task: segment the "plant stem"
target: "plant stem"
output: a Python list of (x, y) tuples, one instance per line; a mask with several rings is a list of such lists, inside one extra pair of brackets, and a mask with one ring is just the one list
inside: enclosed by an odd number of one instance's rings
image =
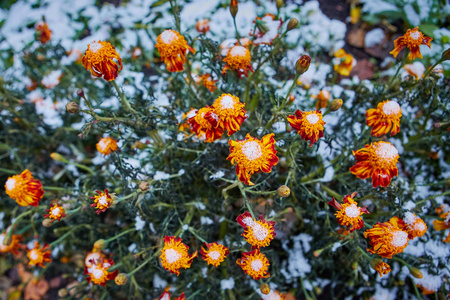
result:
[(205, 240), (197, 234), (195, 230), (191, 227), (189, 227), (188, 230), (196, 237), (202, 242), (205, 243), (207, 243), (206, 240)]
[(121, 90), (114, 79), (111, 82), (113, 86), (116, 90), (122, 103), (125, 107), (125, 109), (135, 115), (137, 115), (137, 111), (132, 108), (125, 95)]
[(238, 185), (244, 200), (244, 202), (247, 207), (247, 208), (251, 214), (252, 218), (255, 219), (255, 216), (252, 209), (249, 201), (246, 195), (246, 193), (243, 185), (242, 182), (238, 182)]
[(124, 231), (117, 235), (106, 240), (105, 239), (105, 243), (108, 243), (119, 238), (120, 237), (130, 232), (136, 231), (136, 228), (131, 228), (129, 229)]
[(439, 60), (427, 70), (423, 76), (423, 78), (426, 78), (428, 75), (429, 77), (429, 75), (436, 66), (444, 60), (442, 58)]

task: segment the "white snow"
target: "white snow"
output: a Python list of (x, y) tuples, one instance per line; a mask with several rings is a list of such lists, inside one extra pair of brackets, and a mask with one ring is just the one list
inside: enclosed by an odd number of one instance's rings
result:
[(231, 290), (233, 289), (235, 285), (235, 281), (234, 281), (233, 277), (228, 278), (230, 279), (222, 279), (220, 283), (221, 285), (221, 289), (223, 290), (227, 290), (227, 289)]
[(248, 141), (250, 142), (246, 142), (242, 147), (242, 152), (248, 160), (252, 161), (261, 157), (262, 155), (262, 150), (260, 145), (255, 141)]
[(380, 28), (376, 28), (366, 33), (364, 41), (365, 47), (372, 47), (381, 44), (385, 38), (385, 34), (384, 31)]

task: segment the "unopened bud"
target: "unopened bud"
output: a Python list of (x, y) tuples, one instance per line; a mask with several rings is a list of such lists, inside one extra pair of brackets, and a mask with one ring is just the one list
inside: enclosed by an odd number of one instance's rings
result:
[(290, 31), (296, 28), (297, 28), (297, 27), (299, 23), (298, 19), (294, 18), (291, 18), (288, 23), (287, 28), (288, 31)]
[(356, 262), (355, 261), (352, 265), (352, 269), (357, 270), (358, 268), (358, 263)]
[(324, 250), (325, 249), (318, 249), (320, 250), (316, 250), (313, 252), (313, 256), (317, 258), (318, 257), (319, 257)]
[(260, 290), (262, 294), (266, 295), (270, 293), (270, 286), (266, 283), (262, 283), (260, 286)]
[(143, 191), (147, 191), (149, 189), (150, 185), (148, 181), (141, 181), (139, 184), (139, 188)]
[(284, 0), (276, 0), (276, 6), (279, 11), (284, 5)]
[(419, 279), (423, 278), (423, 274), (422, 273), (419, 269), (414, 267), (410, 267), (409, 270), (412, 276)]
[(306, 72), (309, 68), (311, 61), (311, 57), (307, 55), (302, 55), (297, 61), (295, 67), (297, 75), (300, 75)]
[(238, 0), (231, 0), (230, 5), (230, 12), (233, 17), (234, 19), (238, 11)]
[(450, 60), (450, 48), (449, 48), (443, 52), (442, 55), (441, 59), (444, 61), (449, 60)]
[(54, 160), (59, 162), (63, 162), (65, 161), (64, 157), (61, 154), (54, 152), (50, 154), (50, 157)]
[(79, 110), (79, 105), (77, 103), (73, 102), (68, 102), (66, 105), (66, 111), (69, 113), (77, 113)]
[(261, 34), (263, 34), (263, 35), (269, 31), (269, 29), (264, 21), (260, 20), (256, 20), (255, 23), (256, 27), (257, 27)]
[(58, 296), (62, 298), (67, 296), (68, 294), (68, 293), (67, 289), (60, 289), (58, 292)]
[(284, 198), (289, 196), (290, 194), (290, 188), (285, 185), (280, 186), (277, 190), (277, 192), (280, 197), (284, 197)]
[(94, 243), (93, 248), (99, 250), (104, 250), (104, 249), (106, 245), (106, 241), (104, 239), (100, 239), (98, 240)]
[(8, 246), (10, 245), (12, 241), (12, 237), (11, 234), (6, 234), (4, 237), (3, 242), (3, 246)]
[(372, 269), (376, 270), (376, 267), (380, 264), (384, 262), (382, 260), (378, 258), (375, 258), (370, 261), (370, 265)]
[(80, 90), (77, 90), (77, 95), (82, 98), (85, 98), (85, 95), (83, 90), (82, 89), (78, 89)]
[(120, 286), (125, 285), (127, 283), (128, 279), (128, 275), (125, 273), (120, 273), (116, 276), (115, 281), (115, 283)]
[(52, 220), (48, 219), (44, 219), (42, 222), (42, 225), (47, 228), (51, 227), (53, 224)]
[(329, 108), (331, 112), (332, 111), (336, 111), (338, 110), (342, 107), (343, 103), (343, 100), (341, 99), (334, 99), (330, 104)]

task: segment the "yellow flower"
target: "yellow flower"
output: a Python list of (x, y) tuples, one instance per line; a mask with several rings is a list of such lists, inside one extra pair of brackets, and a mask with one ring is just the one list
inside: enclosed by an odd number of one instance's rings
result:
[(387, 274), (391, 271), (391, 269), (389, 265), (378, 258), (374, 258), (370, 263), (372, 268), (377, 271), (380, 277)]
[[(88, 45), (88, 47), (82, 60), (82, 63), (85, 68), (90, 71), (92, 76), (97, 77), (103, 77), (105, 80), (110, 81), (116, 79), (118, 75), (118, 71), (123, 69), (123, 67), (121, 58), (114, 47), (108, 42), (99, 40), (98, 42), (94, 42)], [(118, 62), (118, 65), (114, 60), (115, 58)]]
[(237, 217), (237, 222), (244, 228), (244, 232), (242, 235), (246, 240), (246, 241), (252, 245), (252, 248), (256, 248), (265, 247), (269, 245), (276, 235), (274, 227), (276, 222), (271, 221), (267, 221), (264, 219), (264, 215), (260, 215), (258, 220), (254, 220), (249, 212), (245, 212)]
[(172, 236), (164, 236), (164, 246), (161, 252), (160, 258), (162, 265), (166, 270), (176, 274), (179, 275), (179, 270), (182, 268), (189, 269), (193, 260), (198, 254), (197, 250), (191, 255), (188, 254), (189, 247), (183, 243), (181, 238), (177, 238)]
[(346, 195), (343, 200), (344, 204), (338, 203), (333, 197), (333, 200), (328, 202), (328, 205), (334, 206), (338, 210), (335, 215), (340, 225), (350, 227), (350, 232), (360, 229), (364, 226), (364, 222), (360, 215), (365, 214), (363, 213), (370, 214), (366, 207), (358, 207), (357, 202), (352, 199), (356, 196), (356, 192), (350, 195)]
[(195, 50), (187, 44), (185, 38), (176, 31), (172, 30), (164, 30), (157, 38), (157, 42), (155, 46), (158, 50), (161, 56), (161, 60), (165, 63), (169, 72), (178, 72), (183, 71), (186, 60), (186, 54), (188, 50), (194, 54), (195, 54)]
[(326, 108), (331, 97), (330, 92), (327, 90), (324, 89), (320, 91), (319, 94), (311, 96), (312, 98), (317, 99), (316, 105), (316, 109), (318, 110), (322, 108)]
[(233, 135), (236, 131), (240, 130), (240, 127), (247, 117), (245, 115), (246, 111), (244, 108), (245, 104), (241, 103), (239, 100), (239, 98), (230, 94), (223, 94), (215, 100), (212, 106), (215, 112), (219, 119), (216, 126), (228, 131), (229, 136)]
[(405, 224), (404, 230), (408, 233), (408, 237), (409, 239), (413, 239), (417, 237), (422, 237), (427, 231), (427, 226), (423, 220), (414, 214), (410, 212), (407, 212), (404, 217), (403, 220)]
[(51, 204), (50, 207), (51, 208), (44, 210), (50, 213), (46, 214), (43, 215), (45, 216), (43, 217), (48, 218), (53, 220), (50, 222), (54, 222), (56, 220), (60, 221), (60, 219), (66, 216), (65, 211), (63, 207), (56, 203), (52, 206)]
[(297, 110), (294, 115), (288, 116), (287, 119), (292, 128), (298, 132), (302, 139), (310, 141), (310, 148), (319, 138), (323, 137), (323, 132), (325, 123), (323, 119), (322, 113), (318, 110), (314, 111), (304, 112)]
[(268, 272), (268, 268), (270, 264), (269, 261), (265, 255), (261, 253), (259, 249), (254, 250), (249, 252), (243, 252), (241, 258), (236, 261), (236, 262), (243, 270), (246, 274), (250, 276), (255, 280), (259, 280), (262, 278), (267, 278), (271, 275)]
[(251, 55), (249, 50), (245, 47), (237, 45), (233, 47), (228, 51), (227, 55), (224, 60), (226, 64), (222, 72), (224, 74), (230, 69), (235, 70), (240, 78), (243, 75), (247, 77), (248, 76), (248, 72), (250, 69), (253, 73), (253, 69), (251, 65)]
[(113, 152), (117, 151), (118, 147), (117, 145), (117, 141), (110, 137), (105, 137), (107, 138), (101, 138), (97, 144), (96, 145), (97, 151), (104, 155), (108, 155), (112, 153)]
[(35, 245), (33, 249), (29, 250), (28, 249), (27, 255), (30, 261), (29, 260), (29, 265), (32, 266), (39, 266), (44, 268), (45, 267), (44, 263), (49, 263), (53, 260), (49, 257), (51, 256), (51, 251), (50, 246), (46, 243), (41, 249), (41, 245), (37, 242), (35, 242)]
[(211, 74), (205, 74), (199, 76), (199, 82), (201, 82), (203, 86), (209, 90), (210, 92), (214, 92), (217, 88), (215, 84), (218, 81), (212, 79)]
[(424, 36), (418, 29), (418, 27), (412, 29), (408, 29), (406, 33), (402, 36), (398, 38), (394, 41), (394, 49), (390, 53), (396, 58), (400, 51), (406, 47), (410, 49), (410, 52), (408, 56), (408, 60), (413, 60), (416, 58), (423, 58), (420, 49), (420, 45), (427, 45), (431, 50), (431, 44), (432, 38)]
[(212, 243), (204, 243), (206, 250), (202, 247), (200, 251), (202, 257), (207, 263), (217, 267), (219, 266), (221, 262), (223, 262), (226, 257), (229, 253), (229, 249), (226, 247), (216, 242)]
[(340, 74), (341, 75), (345, 76), (349, 76), (352, 69), (356, 63), (352, 55), (346, 53), (344, 49), (340, 49), (333, 55), (337, 58), (334, 64), (334, 70)]
[(238, 141), (229, 140), (230, 154), (227, 158), (234, 165), (236, 165), (236, 173), (240, 181), (249, 185), (255, 185), (249, 180), (254, 173), (261, 171), (267, 173), (271, 173), (272, 167), (277, 164), (279, 159), (276, 155), (277, 151), (275, 149), (275, 141), (273, 138), (274, 134), (272, 133), (264, 136), (261, 140), (251, 137), (249, 133), (244, 140), (236, 140)]
[(219, 118), (212, 107), (207, 106), (202, 108), (192, 117), (188, 119), (189, 124), (191, 125), (192, 129), (197, 135), (200, 138), (204, 137), (206, 142), (211, 142), (215, 141), (219, 139), (223, 136), (223, 128), (218, 126)]
[(117, 198), (114, 193), (110, 195), (108, 189), (105, 189), (104, 192), (97, 190), (98, 195), (89, 198), (94, 200), (94, 203), (89, 206), (94, 207), (97, 209), (96, 212), (98, 214), (115, 205), (116, 198)]
[(396, 134), (400, 131), (400, 119), (402, 115), (401, 109), (398, 103), (394, 101), (386, 100), (387, 101), (380, 102), (375, 109), (370, 109), (366, 111), (366, 121), (368, 126), (373, 127), (371, 133), (374, 136), (379, 137), (390, 132), (391, 137)]
[(9, 177), (5, 184), (5, 188), (6, 194), (17, 202), (21, 206), (38, 206), (39, 202), (44, 196), (44, 191), (42, 183), (38, 180), (33, 178), (32, 173), (27, 169), (20, 174)]

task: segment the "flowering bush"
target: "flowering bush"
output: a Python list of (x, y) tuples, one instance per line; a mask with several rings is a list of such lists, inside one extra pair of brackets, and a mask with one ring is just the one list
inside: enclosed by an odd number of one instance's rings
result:
[[(449, 180), (450, 126), (450, 60), (448, 21), (441, 13), (432, 19), (421, 15), (450, 10), (450, 4), (422, 3), (419, 20), (397, 20), (398, 14), (383, 14), (383, 9), (400, 10), (395, 2), (379, 1), (379, 10), (367, 1), (348, 6), (349, 18), (346, 23), (327, 17), (316, 2), (264, 1), (114, 1), (49, 1), (23, 0), (0, 5), (0, 66), (0, 121), (0, 181), (4, 183), (0, 204), (0, 295), (9, 299), (101, 299), (384, 299), (445, 298), (450, 292), (450, 223)], [(347, 27), (363, 31), (363, 57), (350, 34), (344, 42)]]

